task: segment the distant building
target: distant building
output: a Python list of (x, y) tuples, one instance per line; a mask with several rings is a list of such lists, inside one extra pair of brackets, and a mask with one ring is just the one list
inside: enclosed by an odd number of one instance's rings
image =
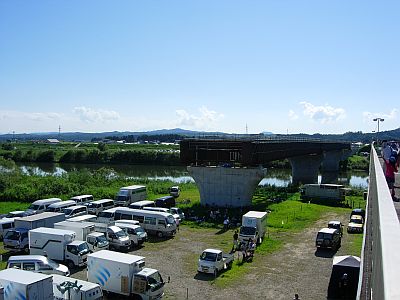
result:
[(46, 142), (50, 144), (58, 144), (61, 142), (57, 139), (47, 139)]

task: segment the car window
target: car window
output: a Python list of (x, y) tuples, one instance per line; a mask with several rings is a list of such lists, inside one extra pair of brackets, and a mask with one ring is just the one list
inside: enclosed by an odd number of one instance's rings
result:
[(35, 263), (33, 262), (27, 262), (23, 263), (23, 270), (32, 271), (36, 270), (35, 269)]
[(17, 262), (11, 262), (10, 264), (9, 262), (8, 268), (22, 269), (21, 268), (21, 263)]
[(50, 265), (44, 264), (41, 262), (39, 262), (38, 265), (39, 270), (52, 270), (52, 267)]

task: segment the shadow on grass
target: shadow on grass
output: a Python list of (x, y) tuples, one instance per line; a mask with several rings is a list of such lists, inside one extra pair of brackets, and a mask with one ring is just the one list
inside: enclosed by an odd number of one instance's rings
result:
[(327, 258), (331, 258), (336, 254), (337, 250), (329, 249), (317, 249), (315, 252), (315, 256), (318, 257)]
[(148, 240), (147, 243), (158, 243), (163, 242), (167, 240), (173, 239), (174, 237), (175, 236), (162, 237), (152, 236), (148, 236)]
[(224, 233), (228, 231), (229, 230), (223, 228), (221, 229), (215, 233), (215, 235), (219, 235)]
[(194, 277), (194, 279), (202, 281), (211, 281), (215, 280), (215, 278), (213, 274), (209, 274), (203, 273), (198, 272)]

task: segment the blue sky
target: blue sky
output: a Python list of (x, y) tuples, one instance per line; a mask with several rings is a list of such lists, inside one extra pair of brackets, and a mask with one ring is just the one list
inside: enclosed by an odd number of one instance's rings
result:
[(377, 122), (371, 121), (378, 116), (386, 120), (380, 124), (380, 131), (399, 128), (400, 62), (400, 1), (324, 1), (320, 0), (208, 1), (36, 1), (2, 0), (0, 6), (0, 133), (44, 132), (57, 131), (60, 124), (62, 132), (77, 131), (86, 132), (109, 131), (143, 131), (167, 128), (245, 133), (257, 133), (264, 131), (279, 133), (343, 133), (349, 131), (370, 132), (377, 129)]

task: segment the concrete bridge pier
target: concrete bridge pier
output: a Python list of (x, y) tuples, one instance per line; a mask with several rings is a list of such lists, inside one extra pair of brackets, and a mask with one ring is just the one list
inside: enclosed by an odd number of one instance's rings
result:
[(266, 168), (231, 168), (211, 166), (210, 167), (194, 166), (188, 166), (187, 169), (190, 175), (193, 177), (200, 192), (200, 204), (205, 205), (224, 207), (237, 207), (250, 206), (252, 203), (252, 199), (254, 191), (258, 184), (266, 175)]
[(289, 158), (292, 168), (292, 183), (296, 185), (300, 184), (300, 183), (304, 184), (313, 183), (318, 183), (318, 175), (319, 169), (322, 159), (322, 154), (313, 154), (311, 155), (306, 155)]
[(339, 170), (339, 164), (342, 159), (343, 159), (344, 155), (344, 154), (342, 150), (336, 150), (334, 151), (327, 151), (323, 153), (323, 158), (321, 167), (321, 171), (324, 172), (338, 172)]

